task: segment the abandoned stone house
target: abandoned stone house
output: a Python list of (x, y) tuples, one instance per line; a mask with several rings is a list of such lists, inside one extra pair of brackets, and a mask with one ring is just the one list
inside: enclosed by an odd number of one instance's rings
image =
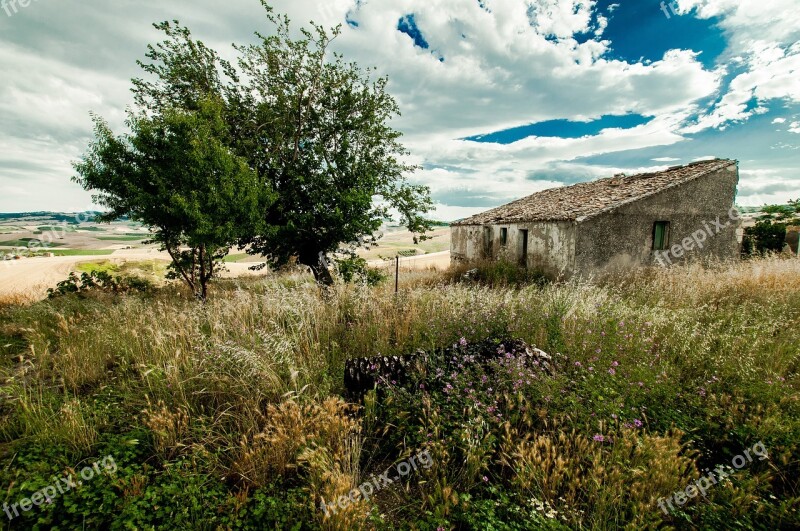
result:
[(605, 268), (677, 263), (706, 258), (735, 259), (739, 256), (738, 215), (734, 208), (738, 177), (738, 161), (715, 159), (672, 168), (660, 172), (628, 176), (622, 175), (574, 185), (546, 190), (452, 224), (451, 261), (458, 262), (488, 260), (503, 260), (517, 262), (526, 267), (537, 268), (550, 275), (566, 277), (589, 274)]

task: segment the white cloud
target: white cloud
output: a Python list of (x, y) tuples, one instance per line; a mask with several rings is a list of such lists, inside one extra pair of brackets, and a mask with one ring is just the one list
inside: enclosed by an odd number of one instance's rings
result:
[[(800, 102), (800, 28), (794, 15), (797, 8), (796, 0), (680, 0), (681, 7), (688, 10), (695, 9), (698, 17), (703, 18), (717, 17), (729, 40), (728, 51), (730, 67), (743, 71), (732, 80), (719, 102), (713, 108), (684, 130), (685, 133), (695, 133), (711, 128), (723, 129), (730, 123), (744, 121), (768, 110), (767, 105), (776, 100)], [(748, 105), (756, 101), (756, 106)]]
[(786, 122), (786, 119), (784, 118), (775, 118), (772, 122), (772, 124), (782, 124)]
[(775, 42), (795, 42), (800, 35), (800, 26), (795, 15), (797, 10), (797, 0), (679, 0), (682, 10), (696, 9), (697, 17), (704, 18), (718, 17), (721, 21), (721, 26), (730, 34), (732, 47), (742, 49), (747, 47), (747, 43), (763, 39), (766, 34)]
[[(718, 17), (730, 43), (726, 65), (709, 71), (692, 51), (670, 50), (659, 60), (645, 63), (608, 59), (607, 23), (618, 3), (599, 14), (594, 0), (484, 0), (485, 10), (477, 1), (459, 0), (273, 0), (276, 11), (288, 13), (296, 28), (311, 18), (329, 27), (344, 22), (345, 13), (358, 27), (345, 26), (334, 47), (348, 59), (389, 76), (391, 93), (398, 99), (403, 115), (393, 124), (403, 132), (414, 162), (434, 168), (417, 173), (415, 179), (431, 186), (435, 194), (492, 187), (497, 197), (512, 198), (576, 178), (587, 179), (634, 169), (591, 166), (570, 162), (593, 155), (679, 144), (685, 133), (725, 127), (733, 121), (746, 121), (779, 100), (800, 101), (798, 25), (791, 18), (797, 0), (682, 0), (681, 12), (693, 10), (703, 17)], [(210, 0), (175, 0), (167, 4), (153, 0), (109, 6), (96, 0), (87, 0), (74, 9), (41, 2), (13, 19), (28, 31), (0, 32), (2, 79), (0, 83), (0, 111), (5, 125), (0, 133), (0, 210), (18, 207), (25, 192), (52, 189), (46, 207), (52, 209), (62, 195), (86, 196), (67, 180), (72, 173), (69, 163), (82, 153), (91, 128), (87, 111), (96, 110), (119, 129), (129, 97), (129, 78), (137, 73), (134, 61), (157, 36), (148, 23), (179, 16), (197, 35), (229, 58), (229, 42), (247, 40), (254, 30), (268, 31), (257, 1), (231, 0), (224, 10)], [(529, 138), (507, 145), (466, 142), (462, 138), (551, 119), (592, 120), (604, 115), (634, 113), (654, 117), (649, 123), (629, 130), (609, 129), (581, 139)], [(400, 18), (411, 13), (431, 48), (423, 50), (396, 28)], [(442, 205), (445, 219), (477, 207)], [(712, 109), (698, 109), (698, 102), (720, 96)], [(723, 85), (729, 70), (736, 73), (729, 87)], [(663, 156), (652, 162), (675, 162), (676, 157)], [(702, 115), (686, 129), (681, 128), (700, 111)], [(25, 166), (35, 160), (38, 170)]]
[(796, 121), (791, 123), (789, 128), (788, 131), (792, 133), (800, 134), (800, 121)]
[[(684, 138), (675, 132), (694, 110), (693, 103), (718, 91), (724, 71), (706, 71), (694, 51), (670, 50), (662, 59), (645, 64), (605, 59), (610, 43), (602, 40), (607, 22), (603, 17), (591, 17), (596, 2), (543, 0), (528, 2), (517, 0), (486, 1), (490, 14), (477, 3), (458, 0), (403, 0), (390, 3), (366, 2), (350, 14), (359, 25), (357, 29), (346, 28), (336, 45), (338, 50), (363, 65), (376, 64), (380, 73), (389, 75), (391, 92), (398, 98), (403, 115), (395, 124), (405, 133), (404, 142), (411, 149), (415, 163), (460, 168), (446, 173), (425, 171), (414, 178), (430, 186), (435, 194), (461, 186), (486, 186), (490, 181), (510, 198), (539, 190), (543, 183), (528, 181), (528, 175), (555, 162), (622, 150), (672, 145)], [(468, 142), (457, 139), (553, 119), (592, 120), (604, 115), (635, 113), (655, 117), (649, 124), (630, 130), (607, 130), (590, 137), (578, 139), (529, 138), (507, 145)], [(411, 12), (430, 49), (415, 47), (410, 37), (395, 30), (399, 18)], [(578, 41), (577, 35), (598, 34), (598, 40)]]
[(785, 203), (788, 199), (796, 197), (797, 183), (793, 176), (797, 169), (785, 168), (769, 169), (740, 169), (740, 175), (739, 196), (738, 203), (744, 206), (760, 206), (766, 204), (772, 204)]

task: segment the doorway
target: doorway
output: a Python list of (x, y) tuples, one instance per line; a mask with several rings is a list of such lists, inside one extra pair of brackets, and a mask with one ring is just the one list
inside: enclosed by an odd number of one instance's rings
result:
[(526, 229), (520, 229), (520, 263), (523, 267), (527, 267), (528, 250), (529, 240), (529, 231)]

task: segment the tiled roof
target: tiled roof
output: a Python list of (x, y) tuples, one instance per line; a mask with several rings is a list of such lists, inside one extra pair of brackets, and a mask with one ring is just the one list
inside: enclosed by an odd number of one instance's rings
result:
[(635, 201), (685, 183), (727, 167), (738, 162), (732, 160), (714, 159), (671, 168), (661, 172), (641, 174), (632, 176), (619, 176), (563, 187), (548, 189), (510, 203), (459, 221), (452, 225), (477, 225), (539, 221), (559, 221), (582, 220), (616, 208), (626, 203)]

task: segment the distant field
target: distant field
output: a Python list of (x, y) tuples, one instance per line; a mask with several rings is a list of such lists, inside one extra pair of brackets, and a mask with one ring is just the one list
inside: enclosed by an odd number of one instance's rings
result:
[(167, 263), (160, 260), (144, 260), (124, 261), (120, 263), (108, 260), (100, 260), (102, 261), (80, 263), (76, 267), (77, 271), (89, 273), (94, 272), (104, 272), (112, 274), (123, 274), (149, 278), (152, 280), (163, 280), (166, 274), (167, 268)]
[(107, 229), (99, 227), (93, 226), (89, 226), (87, 227), (80, 227), (76, 230), (82, 231), (99, 232), (107, 232)]
[(231, 254), (225, 257), (224, 261), (227, 263), (235, 263), (246, 259), (250, 256), (249, 255), (245, 253), (242, 253), (238, 254)]
[(377, 259), (383, 257), (393, 257), (397, 255), (406, 256), (422, 255), (450, 250), (450, 227), (437, 228), (428, 235), (432, 238), (414, 245), (412, 234), (406, 230), (388, 230), (379, 241), (377, 247), (367, 250), (363, 250), (358, 254), (369, 260)]
[(147, 235), (136, 236), (124, 235), (119, 236), (100, 236), (95, 239), (103, 241), (140, 241), (147, 239)]
[(112, 250), (88, 250), (70, 249), (68, 250), (56, 250), (50, 251), (56, 256), (96, 256), (109, 255), (115, 252)]
[(36, 228), (38, 229), (36, 230), (43, 231), (66, 232), (75, 232), (77, 229), (73, 226), (41, 226)]
[[(33, 238), (23, 238), (19, 239), (0, 242), (0, 246), (11, 247), (27, 247), (32, 244), (35, 247), (43, 247), (44, 243), (40, 240)], [(52, 242), (51, 244), (49, 241), (47, 244), (48, 247), (55, 247), (62, 246), (65, 244)]]

